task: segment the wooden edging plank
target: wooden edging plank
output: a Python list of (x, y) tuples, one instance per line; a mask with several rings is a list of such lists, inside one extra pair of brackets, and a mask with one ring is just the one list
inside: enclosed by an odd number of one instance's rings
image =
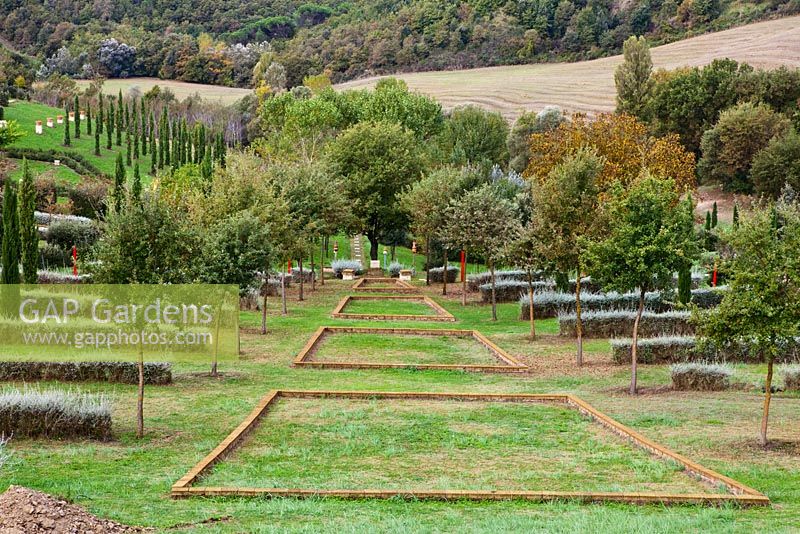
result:
[[(404, 369), (427, 370), (457, 370), (473, 372), (488, 372), (515, 373), (527, 371), (529, 367), (514, 358), (479, 332), (474, 330), (439, 329), (389, 328), (350, 327), (320, 327), (293, 361), (292, 365), (321, 369)], [(459, 364), (425, 364), (403, 363), (379, 363), (359, 361), (354, 362), (320, 361), (314, 361), (310, 359), (318, 348), (325, 335), (337, 333), (396, 335), (417, 335), (463, 337), (470, 337), (480, 344), (505, 365)]]
[[(508, 500), (513, 499), (533, 501), (573, 500), (592, 503), (615, 502), (635, 504), (660, 504), (664, 505), (685, 504), (720, 505), (731, 502), (743, 506), (763, 506), (771, 504), (769, 498), (756, 490), (690, 460), (653, 441), (606, 415), (576, 396), (569, 394), (525, 394), (503, 393), (496, 394), (403, 392), (275, 390), (266, 395), (243, 422), (231, 434), (172, 487), (171, 496), (177, 498), (196, 496), (331, 497), (346, 499), (380, 499), (397, 498), (439, 500)], [(279, 398), (298, 398), (311, 399), (332, 398), (394, 400), (451, 400), (468, 401), (561, 403), (573, 408), (657, 457), (670, 459), (682, 465), (687, 472), (711, 483), (725, 487), (730, 492), (725, 494), (697, 493), (693, 494), (609, 492), (579, 492), (480, 490), (413, 491), (407, 490), (351, 489), (334, 490), (312, 489), (233, 487), (192, 487), (193, 483), (210, 467), (241, 444), (243, 436), (256, 426), (270, 404)]]

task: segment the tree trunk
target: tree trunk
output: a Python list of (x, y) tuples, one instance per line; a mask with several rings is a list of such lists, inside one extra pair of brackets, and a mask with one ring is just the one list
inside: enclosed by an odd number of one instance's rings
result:
[(391, 260), (393, 263), (396, 259), (396, 245), (392, 245), (391, 248)]
[(528, 285), (529, 307), (530, 333), (530, 337), (532, 341), (536, 339), (535, 320), (534, 315), (534, 299), (533, 278), (533, 274), (532, 270), (528, 269)]
[(282, 315), (287, 315), (288, 313), (287, 303), (286, 286), (286, 274), (281, 271), (281, 287), (282, 309)]
[(370, 259), (373, 261), (378, 260), (379, 248), (379, 243), (376, 235), (367, 234), (368, 239), (370, 243)]
[(489, 261), (491, 276), (491, 290), (492, 312), (492, 320), (497, 321), (496, 293), (496, 289), (495, 270), (494, 261)]
[(448, 261), (448, 252), (446, 248), (444, 253), (443, 272), (443, 286), (442, 295), (445, 296), (447, 295)]
[(218, 316), (216, 322), (214, 336), (214, 346), (212, 358), (211, 375), (213, 377), (218, 377), (218, 360), (219, 338), (219, 333), (221, 325), (221, 317)]
[(636, 395), (638, 390), (637, 385), (638, 348), (638, 331), (645, 304), (646, 289), (644, 287), (640, 289), (639, 305), (636, 318), (634, 324), (632, 339), (631, 356), (631, 374), (630, 395)]
[(768, 443), (767, 435), (769, 414), (771, 399), (771, 393), (773, 373), (774, 357), (772, 356), (768, 356), (768, 367), (765, 385), (765, 395), (762, 419), (760, 430), (759, 442), (762, 446), (766, 447)]
[(298, 301), (304, 301), (304, 286), (303, 257), (301, 256), (298, 262), (299, 264), (299, 279), (300, 277), (299, 286), (299, 292)]
[(313, 246), (310, 253), (310, 267), (312, 286), (312, 292), (316, 290), (315, 264), (315, 258)]
[(143, 411), (144, 391), (144, 372), (143, 349), (141, 345), (139, 345), (139, 358), (137, 363), (138, 371), (138, 383), (137, 406), (137, 429), (136, 434), (137, 438), (142, 438), (144, 433)]
[(326, 256), (327, 243), (328, 237), (323, 237), (321, 246), (320, 269), (320, 285), (323, 286), (325, 285), (325, 275), (324, 271), (325, 267), (324, 268)]
[[(466, 306), (467, 302), (467, 288), (466, 273), (462, 271), (461, 273), (462, 283), (462, 306)], [(466, 249), (464, 252), (464, 267), (466, 264)]]
[(579, 268), (578, 271), (576, 281), (576, 326), (577, 348), (577, 364), (579, 367), (583, 365), (583, 333), (581, 301), (580, 295), (581, 293), (581, 273)]
[(263, 295), (262, 313), (261, 328), (261, 334), (264, 335), (267, 333), (267, 309), (269, 286), (269, 280), (268, 275), (265, 279), (265, 283), (263, 289), (264, 294)]
[(431, 238), (428, 234), (426, 242), (426, 286), (430, 286), (430, 279), (431, 257)]

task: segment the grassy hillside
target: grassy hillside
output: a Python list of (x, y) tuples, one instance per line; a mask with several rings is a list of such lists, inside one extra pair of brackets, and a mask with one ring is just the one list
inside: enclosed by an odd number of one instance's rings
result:
[[(124, 158), (126, 149), (123, 137), (123, 144), (120, 148), (113, 144), (111, 151), (105, 148), (105, 131), (101, 138), (101, 157), (94, 156), (95, 141), (94, 135), (90, 136), (85, 133), (85, 123), (81, 125), (82, 134), (79, 140), (74, 138), (74, 126), (71, 122), (71, 147), (63, 147), (64, 129), (64, 124), (60, 125), (56, 124), (54, 128), (46, 128), (46, 118), (65, 114), (64, 110), (54, 108), (37, 103), (16, 101), (6, 108), (5, 113), (7, 119), (18, 121), (26, 134), (9, 148), (24, 148), (40, 150), (62, 150), (81, 155), (86, 158), (103, 173), (110, 176), (114, 174), (117, 154), (121, 153)], [(145, 158), (140, 156), (139, 163), (143, 178), (149, 179), (148, 171), (150, 167), (149, 153)], [(38, 119), (44, 123), (44, 133), (40, 135), (35, 135), (35, 123)], [(132, 176), (132, 168), (127, 170)]]
[[(621, 55), (586, 62), (525, 65), (466, 70), (403, 74), (396, 75), (406, 81), (410, 88), (432, 96), (440, 101), (448, 108), (468, 104), (475, 104), (501, 112), (508, 118), (513, 119), (525, 110), (538, 110), (547, 105), (557, 105), (567, 110), (593, 113), (613, 110), (615, 106), (614, 68), (622, 62)], [(782, 65), (800, 67), (800, 17), (790, 17), (745, 26), (693, 38), (651, 49), (655, 68), (673, 69), (683, 66), (698, 66), (710, 63), (713, 59), (726, 57), (747, 62), (756, 67), (772, 68)], [(338, 89), (373, 87), (379, 76), (337, 85)]]

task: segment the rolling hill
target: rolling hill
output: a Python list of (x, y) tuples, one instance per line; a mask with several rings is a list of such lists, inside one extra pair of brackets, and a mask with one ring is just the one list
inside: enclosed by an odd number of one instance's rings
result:
[[(405, 80), (410, 88), (436, 98), (447, 108), (468, 104), (474, 104), (501, 112), (506, 117), (513, 120), (523, 111), (540, 109), (547, 105), (557, 105), (566, 110), (593, 113), (611, 111), (615, 108), (614, 70), (622, 61), (621, 55), (583, 62), (521, 65), (462, 70), (399, 74), (395, 77)], [(673, 69), (683, 66), (700, 66), (710, 63), (713, 59), (726, 57), (745, 62), (757, 67), (774, 68), (784, 65), (800, 68), (800, 16), (761, 22), (688, 39), (651, 49), (655, 68)], [(336, 85), (339, 90), (372, 87), (382, 77), (372, 77)]]

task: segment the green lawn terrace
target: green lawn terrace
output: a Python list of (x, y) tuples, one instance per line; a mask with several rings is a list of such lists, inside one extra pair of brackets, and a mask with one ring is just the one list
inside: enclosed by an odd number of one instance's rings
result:
[[(16, 120), (26, 135), (8, 147), (10, 149), (29, 149), (39, 151), (54, 151), (80, 155), (105, 175), (114, 176), (117, 155), (121, 154), (125, 159), (126, 149), (125, 142), (120, 146), (116, 145), (114, 136), (111, 150), (106, 149), (106, 133), (101, 134), (101, 156), (95, 156), (95, 139), (96, 117), (92, 115), (92, 135), (86, 134), (86, 122), (81, 120), (81, 137), (76, 139), (74, 133), (74, 123), (68, 121), (68, 117), (64, 109), (55, 108), (34, 102), (15, 101), (5, 108), (6, 120)], [(150, 157), (149, 153), (137, 160), (143, 180), (149, 181)], [(37, 163), (38, 168), (31, 168), (36, 172), (57, 168), (51, 161)], [(77, 178), (60, 169), (54, 171), (57, 177), (67, 178), (69, 182), (78, 182)], [(63, 145), (64, 137), (64, 128), (69, 123), (71, 144), (68, 148)], [(42, 121), (42, 134), (35, 134), (36, 121)], [(53, 128), (47, 126), (47, 118), (53, 118)], [(58, 124), (56, 120), (58, 116), (63, 116), (63, 124)], [(129, 167), (126, 172), (132, 177), (133, 169)]]
[[(773, 401), (770, 450), (757, 445), (756, 432), (763, 396), (756, 386), (763, 379), (765, 365), (735, 365), (736, 380), (750, 387), (719, 392), (677, 392), (670, 390), (667, 366), (641, 365), (640, 374), (641, 395), (633, 401), (625, 392), (630, 369), (613, 363), (608, 339), (587, 340), (584, 368), (575, 367), (574, 341), (559, 337), (556, 318), (537, 321), (538, 340), (529, 341), (527, 323), (519, 320), (517, 303), (498, 304), (498, 322), (491, 321), (488, 307), (474, 302), (462, 307), (458, 296), (441, 297), (441, 286), (414, 285), (458, 318), (457, 328), (478, 330), (531, 369), (526, 373), (505, 374), (405, 369), (314, 371), (290, 365), (320, 326), (331, 324), (330, 312), (351, 290), (352, 282), (328, 280), (299, 303), (296, 285), (289, 288), (289, 315), (283, 316), (275, 299), (269, 299), (266, 335), (260, 336), (261, 312), (241, 312), (241, 354), (238, 361), (220, 363), (220, 378), (209, 378), (207, 363), (176, 363), (171, 386), (147, 386), (145, 394), (145, 439), (134, 438), (136, 386), (90, 382), (68, 386), (114, 396), (112, 442), (13, 439), (9, 446), (13, 458), (0, 471), (0, 490), (13, 483), (68, 497), (96, 514), (129, 524), (189, 531), (224, 516), (210, 527), (214, 532), (305, 531), (331, 525), (357, 531), (558, 531), (629, 532), (633, 524), (638, 531), (657, 532), (791, 532), (800, 519), (800, 476), (796, 424), (800, 393), (777, 392)], [(473, 503), (387, 500), (198, 498), (168, 499), (172, 485), (231, 433), (271, 389), (368, 391), (575, 394), (617, 421), (700, 464), (768, 495), (772, 507), (587, 505), (572, 501), (537, 504), (515, 501)], [(499, 406), (491, 414), (470, 406), (418, 416), (406, 405), (394, 413), (386, 404), (363, 402), (341, 405), (327, 401), (282, 406), (293, 415), (279, 422), (272, 436), (267, 424), (209, 476), (243, 485), (274, 481), (329, 485), (372, 482), (388, 487), (392, 479), (379, 479), (381, 467), (390, 471), (395, 460), (407, 466), (415, 455), (435, 449), (448, 462), (459, 460), (463, 476), (436, 473), (434, 466), (399, 472), (401, 482), (444, 486), (452, 482), (469, 488), (496, 480), (522, 485), (537, 478), (563, 488), (586, 487), (642, 489), (650, 485), (699, 484), (669, 464), (653, 459), (571, 413), (533, 405), (535, 417), (523, 407)], [(594, 452), (570, 437), (571, 430), (601, 446), (597, 461), (619, 477), (575, 464), (553, 447), (560, 439), (576, 461), (591, 458)], [(532, 469), (527, 461), (510, 468), (503, 461), (523, 453), (525, 458), (544, 457), (547, 465), (562, 471)], [(393, 422), (402, 423), (402, 435), (415, 438), (399, 449), (386, 448), (397, 442), (385, 428)], [(369, 455), (348, 475), (337, 462), (359, 462), (350, 452), (368, 448)], [(327, 423), (323, 441), (308, 451), (308, 432)], [(443, 326), (393, 320), (391, 328), (439, 328)], [(274, 456), (256, 458), (250, 466), (241, 460), (260, 448), (273, 451)], [(335, 324), (375, 328), (372, 321), (340, 320)], [(278, 439), (295, 430), (299, 441)], [(387, 419), (361, 417), (384, 412)], [(290, 470), (278, 470), (267, 458)], [(43, 386), (66, 387), (51, 381)], [(414, 424), (423, 423), (415, 436)]]

